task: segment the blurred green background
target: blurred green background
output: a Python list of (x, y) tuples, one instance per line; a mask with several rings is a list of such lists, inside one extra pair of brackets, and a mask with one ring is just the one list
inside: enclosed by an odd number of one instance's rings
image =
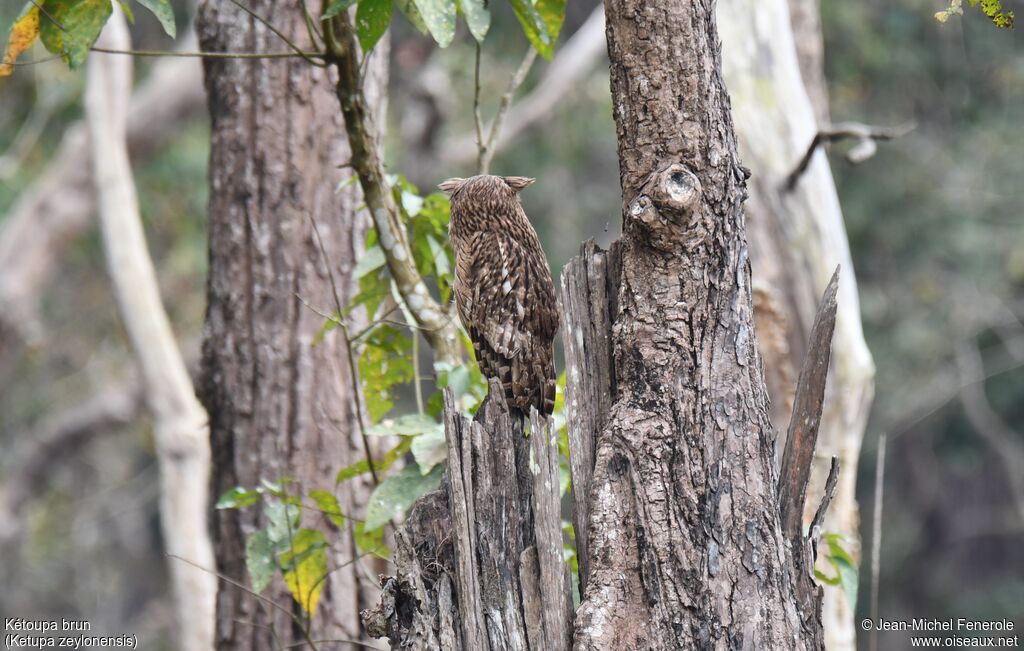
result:
[[(882, 144), (876, 157), (855, 168), (842, 159), (843, 144), (830, 153), (858, 274), (866, 335), (877, 366), (877, 391), (858, 476), (864, 546), (858, 615), (870, 613), (870, 540), (879, 434), (888, 434), (880, 562), (879, 611), (885, 618), (926, 617), (1011, 618), (1024, 627), (1024, 505), (1013, 500), (1009, 467), (962, 405), (961, 388), (971, 380), (956, 355), (980, 355), (985, 393), (1009, 448), (1024, 456), (1024, 224), (1020, 185), (1024, 179), (1024, 49), (1019, 30), (997, 30), (977, 11), (940, 25), (932, 17), (941, 0), (824, 0), (822, 8), (832, 119), (887, 125), (916, 121), (917, 129), (897, 142)], [(49, 422), (104, 388), (131, 382), (131, 361), (107, 282), (97, 229), (93, 226), (61, 248), (56, 275), (38, 296), (44, 335), (32, 346), (0, 352), (0, 498), (13, 483), (31, 481), (30, 497), (0, 515), (0, 614), (88, 616), (96, 628), (158, 639), (173, 626), (159, 536), (156, 471), (148, 422), (134, 417), (51, 452), (43, 471), (27, 479), (18, 454)], [(620, 198), (607, 68), (601, 60), (549, 115), (497, 155), (492, 170), (538, 178), (522, 199), (544, 242), (555, 274), (588, 237), (606, 245), (618, 235)], [(165, 149), (134, 164), (142, 211), (166, 306), (189, 358), (196, 359), (205, 299), (205, 220), (208, 123), (201, 105)], [(402, 24), (393, 29), (388, 164), (427, 190), (445, 178), (469, 172), (469, 165), (438, 166), (448, 141), (472, 131), (473, 45), (464, 32), (444, 51)], [(55, 62), (25, 67), (0, 82), (0, 229), (20, 193), (46, 170), (65, 131), (80, 115), (81, 75)], [(527, 45), (515, 19), (501, 5), (483, 52), (485, 112), (490, 114)], [(172, 48), (152, 17), (140, 11), (132, 34), (137, 48)], [(593, 1), (570, 2), (562, 41), (589, 16)], [(537, 64), (520, 94), (528, 93), (548, 64)], [(145, 78), (153, 60), (136, 61), (136, 78)], [(180, 3), (179, 26), (189, 21), (186, 3)]]

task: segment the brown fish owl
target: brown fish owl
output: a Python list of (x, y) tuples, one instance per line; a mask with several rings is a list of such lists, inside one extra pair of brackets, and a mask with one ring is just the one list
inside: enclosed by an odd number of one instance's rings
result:
[(451, 196), (451, 218), (449, 232), (456, 259), (454, 294), (460, 318), (472, 341), (478, 366), (485, 377), (500, 379), (508, 406), (522, 416), (528, 416), (530, 406), (536, 407), (542, 415), (550, 415), (554, 407), (556, 378), (554, 365), (553, 344), (559, 321), (551, 272), (537, 234), (523, 210), (518, 193), (533, 182), (532, 178), (479, 175), (467, 179), (455, 178), (446, 181), (438, 186)]

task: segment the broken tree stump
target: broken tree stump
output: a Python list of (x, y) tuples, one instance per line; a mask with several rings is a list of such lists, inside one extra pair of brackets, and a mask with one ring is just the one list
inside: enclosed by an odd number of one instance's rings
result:
[(568, 650), (572, 632), (571, 576), (562, 556), (558, 450), (550, 432), (550, 422), (532, 412), (529, 437), (514, 429), (500, 385), (492, 379), (489, 394), (471, 422), (458, 412), (451, 392), (446, 389), (444, 418), (448, 451), (448, 466), (442, 488), (419, 499), (395, 535), (396, 577), (382, 577), (381, 602), (361, 614), (369, 635), (389, 639), (392, 649), (455, 650)]

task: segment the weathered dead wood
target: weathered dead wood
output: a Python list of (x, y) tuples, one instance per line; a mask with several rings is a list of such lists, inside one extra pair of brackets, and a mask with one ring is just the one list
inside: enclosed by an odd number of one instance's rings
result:
[(581, 246), (580, 256), (572, 259), (563, 269), (561, 276), (561, 307), (564, 321), (563, 338), (566, 354), (566, 373), (574, 389), (567, 397), (566, 410), (572, 477), (573, 518), (579, 570), (579, 588), (581, 595), (585, 587), (589, 570), (588, 535), (590, 489), (597, 435), (607, 423), (614, 396), (615, 375), (611, 337), (612, 307), (617, 289), (610, 286), (610, 278), (618, 277), (616, 273), (609, 274), (608, 266), (616, 266), (616, 249), (605, 252), (591, 240)]
[(361, 613), (369, 635), (388, 638), (393, 649), (551, 650), (568, 649), (571, 632), (572, 613), (569, 570), (563, 561), (559, 509), (558, 452), (547, 425), (534, 414), (528, 438), (514, 429), (499, 385), (495, 384), (472, 422), (459, 415), (450, 391), (445, 392), (445, 423), (449, 457), (444, 488), (420, 499), (396, 535), (397, 577), (383, 577), (380, 604)]
[(800, 374), (779, 477), (779, 502), (783, 531), (787, 539), (796, 547), (803, 538), (803, 513), (808, 481), (820, 424), (830, 357), (832, 335), (835, 326), (839, 272), (838, 266), (824, 293), (811, 333), (807, 354)]
[(807, 351), (798, 381), (785, 449), (781, 463), (778, 500), (783, 534), (787, 540), (795, 569), (794, 584), (804, 633), (815, 648), (824, 648), (824, 632), (821, 626), (822, 588), (814, 579), (813, 572), (821, 521), (836, 489), (839, 468), (837, 458), (833, 458), (822, 501), (815, 515), (808, 536), (804, 537), (803, 520), (804, 508), (824, 402), (826, 384), (830, 360), (831, 342), (836, 320), (838, 286), (840, 269), (837, 267), (825, 291), (813, 325)]

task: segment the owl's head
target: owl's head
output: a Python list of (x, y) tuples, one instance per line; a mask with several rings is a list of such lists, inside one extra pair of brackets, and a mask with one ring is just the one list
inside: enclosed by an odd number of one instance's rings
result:
[(453, 199), (469, 199), (505, 197), (513, 198), (522, 190), (534, 182), (534, 178), (515, 176), (479, 175), (467, 178), (451, 178), (441, 183), (438, 187)]

